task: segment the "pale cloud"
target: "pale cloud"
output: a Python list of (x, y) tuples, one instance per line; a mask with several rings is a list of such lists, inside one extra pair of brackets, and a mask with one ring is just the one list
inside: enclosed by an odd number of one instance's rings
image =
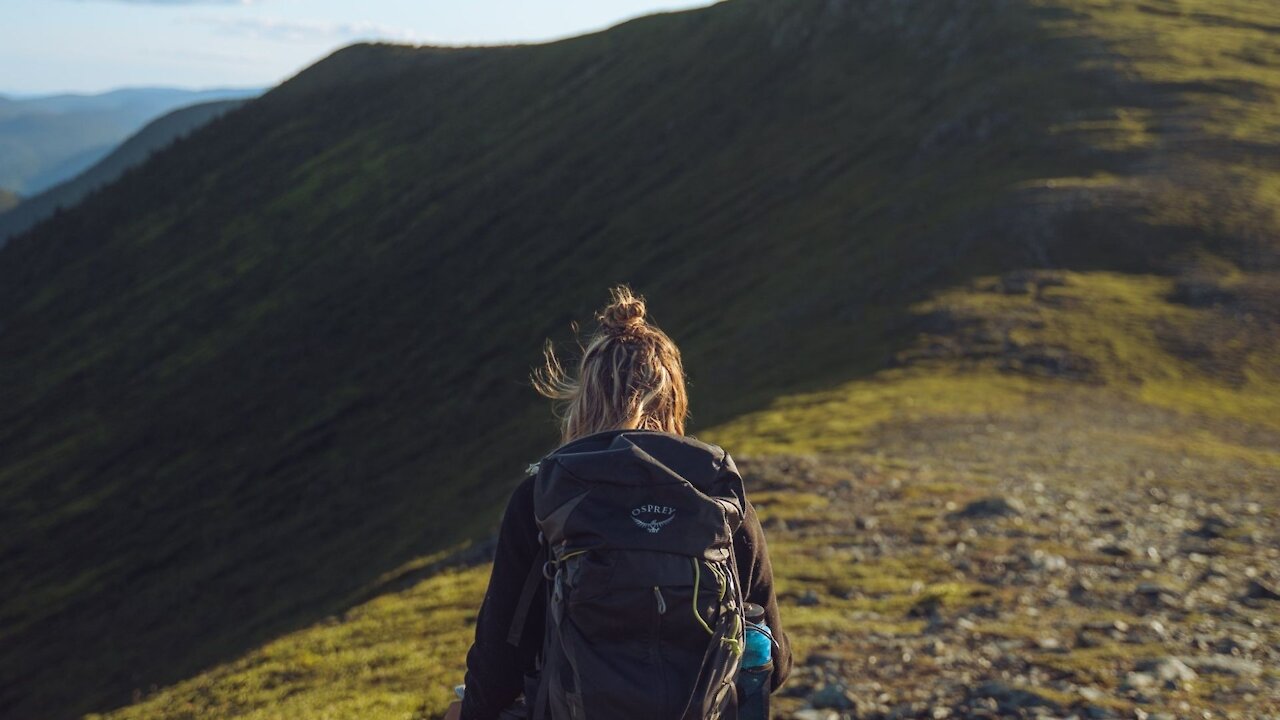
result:
[[(104, 2), (113, 2), (122, 4), (139, 5), (172, 6), (215, 5), (239, 5), (244, 6), (261, 4), (265, 0), (95, 0)], [(79, 2), (89, 2), (94, 0), (75, 0)]]
[(366, 21), (356, 22), (334, 22), (258, 17), (228, 18), (220, 17), (191, 17), (188, 22), (209, 25), (222, 34), (291, 42), (306, 42), (330, 40), (382, 39), (406, 42), (417, 42), (422, 37), (411, 29)]

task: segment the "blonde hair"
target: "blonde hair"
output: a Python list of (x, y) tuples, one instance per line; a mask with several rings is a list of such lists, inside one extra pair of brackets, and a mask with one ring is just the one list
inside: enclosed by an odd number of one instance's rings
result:
[(610, 288), (610, 303), (594, 315), (599, 326), (583, 349), (576, 373), (567, 373), (557, 358), (550, 338), (544, 344), (544, 364), (530, 374), (531, 383), (538, 393), (556, 402), (555, 413), (561, 424), (562, 444), (593, 433), (614, 429), (647, 429), (683, 434), (688, 410), (686, 384), (680, 353), (673, 341), (660, 329), (647, 321), (645, 301), (624, 284)]

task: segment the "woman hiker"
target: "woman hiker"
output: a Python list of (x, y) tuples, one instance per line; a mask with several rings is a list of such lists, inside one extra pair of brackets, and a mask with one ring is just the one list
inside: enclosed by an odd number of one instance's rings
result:
[[(792, 665), (790, 642), (781, 624), (765, 536), (731, 457), (723, 449), (683, 434), (688, 405), (680, 351), (664, 332), (646, 320), (644, 300), (622, 284), (610, 290), (611, 302), (595, 315), (599, 324), (573, 374), (565, 372), (548, 340), (544, 364), (531, 375), (536, 391), (557, 403), (562, 445), (529, 468), (530, 475), (513, 491), (502, 520), (490, 580), (476, 622), (474, 641), (467, 654), (465, 682), (446, 719), (485, 720), (526, 717), (532, 720), (673, 720), (739, 717), (739, 703), (756, 703), (740, 716), (767, 714), (768, 694), (783, 685)], [(753, 663), (764, 700), (743, 700), (743, 679)]]

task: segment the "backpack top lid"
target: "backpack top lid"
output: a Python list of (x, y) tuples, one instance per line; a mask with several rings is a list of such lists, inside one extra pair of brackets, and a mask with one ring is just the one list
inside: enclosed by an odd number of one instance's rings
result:
[(612, 474), (625, 467), (635, 467), (626, 460), (634, 458), (650, 463), (697, 486), (706, 484), (722, 472), (726, 462), (732, 462), (726, 451), (716, 445), (704, 442), (694, 437), (662, 431), (643, 429), (614, 429), (597, 432), (578, 438), (555, 449), (543, 459), (554, 458), (574, 470), (581, 478), (594, 475), (617, 482), (624, 482)]
[(648, 549), (680, 552), (692, 542), (710, 560), (721, 560), (745, 512), (745, 495), (741, 477), (726, 450), (689, 436), (655, 430), (617, 429), (590, 434), (562, 445), (540, 460), (534, 495), (535, 515), (549, 545), (559, 553), (591, 548)]

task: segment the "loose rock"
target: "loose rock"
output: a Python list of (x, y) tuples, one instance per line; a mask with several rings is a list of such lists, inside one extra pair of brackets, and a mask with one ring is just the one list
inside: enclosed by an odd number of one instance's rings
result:
[(1257, 578), (1254, 578), (1249, 581), (1245, 596), (1251, 599), (1268, 600), (1275, 601), (1280, 599), (1280, 589)]
[(1138, 664), (1138, 670), (1151, 674), (1168, 689), (1177, 689), (1193, 681), (1198, 677), (1197, 673), (1176, 657), (1164, 657), (1143, 662)]
[(858, 704), (845, 685), (832, 683), (825, 685), (810, 696), (809, 701), (814, 708), (821, 709), (848, 710), (855, 708)]
[(1262, 676), (1263, 668), (1259, 663), (1249, 660), (1226, 655), (1211, 655), (1182, 658), (1186, 665), (1202, 673), (1212, 673), (1236, 676), (1246, 676), (1253, 677)]
[(956, 519), (978, 519), (1020, 515), (1024, 511), (1020, 503), (1012, 499), (997, 496), (980, 499), (970, 502), (963, 508), (949, 514), (948, 517)]

